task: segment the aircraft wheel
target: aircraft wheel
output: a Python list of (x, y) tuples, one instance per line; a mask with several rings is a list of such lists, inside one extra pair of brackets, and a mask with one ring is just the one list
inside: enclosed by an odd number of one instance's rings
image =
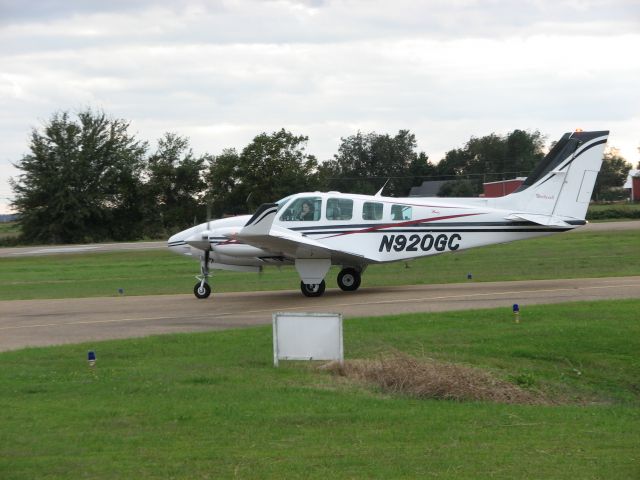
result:
[(322, 296), (324, 292), (326, 287), (325, 281), (324, 280), (319, 284), (306, 284), (303, 282), (301, 282), (300, 287), (303, 294), (308, 297), (317, 297)]
[(204, 299), (209, 297), (211, 293), (211, 288), (208, 283), (203, 283), (199, 282), (195, 284), (194, 288), (194, 292), (195, 296), (199, 299)]
[(360, 273), (356, 270), (352, 268), (346, 268), (342, 269), (338, 275), (337, 281), (339, 288), (345, 291), (355, 291), (360, 287), (361, 283), (361, 277)]

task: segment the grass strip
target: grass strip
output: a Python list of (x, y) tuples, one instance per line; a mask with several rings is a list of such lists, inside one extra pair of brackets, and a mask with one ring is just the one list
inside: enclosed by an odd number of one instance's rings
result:
[[(375, 359), (391, 351), (481, 368), (495, 376), (562, 401), (552, 405), (525, 405), (417, 399), (343, 381), (307, 363), (283, 362), (280, 368), (273, 368), (271, 329), (267, 327), (207, 333), (172, 335), (0, 353), (0, 475), (3, 479), (62, 478), (405, 478), (637, 478), (640, 458), (640, 365), (637, 354), (640, 349), (639, 299), (522, 307), (521, 324), (514, 324), (509, 309), (500, 309), (345, 320), (345, 352), (349, 359)], [(86, 350), (95, 349), (98, 359), (94, 372), (86, 364)]]
[[(402, 262), (370, 266), (363, 275), (363, 287), (420, 284), (464, 282), (470, 272), (475, 281), (501, 281), (555, 278), (578, 278), (640, 275), (640, 231), (619, 231), (614, 234), (603, 232), (591, 232), (566, 234), (474, 249), (424, 258), (406, 263)], [(127, 295), (191, 293), (199, 266), (192, 258), (179, 256), (167, 251), (154, 251), (119, 252), (12, 258), (0, 258), (0, 299), (70, 298), (117, 295), (120, 288)], [(299, 284), (298, 274), (293, 267), (267, 268), (261, 274), (215, 271), (212, 280), (215, 292), (297, 289)], [(332, 269), (327, 276), (327, 288), (336, 288), (337, 267)]]

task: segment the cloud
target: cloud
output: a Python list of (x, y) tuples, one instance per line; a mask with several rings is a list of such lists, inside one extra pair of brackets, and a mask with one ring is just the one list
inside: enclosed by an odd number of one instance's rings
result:
[(610, 140), (633, 162), (640, 139), (638, 128), (640, 62), (634, 54), (640, 47), (639, 9), (637, 2), (613, 1), (534, 1), (520, 2), (463, 0), (422, 2), (304, 1), (241, 1), (203, 2), (48, 2), (38, 11), (0, 0), (0, 140), (0, 185), (6, 185), (8, 160), (15, 161), (26, 152), (30, 128), (42, 125), (55, 111), (101, 108), (110, 115), (132, 121), (132, 130), (152, 143), (168, 130), (191, 137), (195, 151), (217, 153), (226, 147), (243, 148), (256, 134), (285, 127), (310, 137), (308, 151), (324, 161), (337, 151), (339, 139), (361, 130), (393, 133), (404, 127), (416, 133), (420, 147), (436, 161), (446, 150), (461, 146), (470, 137), (522, 128), (536, 129), (555, 137), (572, 128), (614, 129)]
[(128, 45), (134, 42), (234, 44), (239, 43), (331, 43), (361, 40), (411, 37), (448, 38), (472, 37), (493, 38), (559, 32), (570, 34), (608, 35), (613, 31), (619, 34), (637, 32), (640, 21), (640, 4), (630, 0), (594, 1), (582, 0), (534, 1), (513, 2), (505, 0), (444, 0), (430, 1), (400, 0), (393, 2), (377, 0), (312, 2), (247, 0), (195, 2), (189, 1), (116, 1), (109, 2), (65, 1), (39, 1), (39, 8), (30, 8), (17, 2), (0, 0), (4, 30), (21, 40), (9, 48), (38, 49), (122, 44)]

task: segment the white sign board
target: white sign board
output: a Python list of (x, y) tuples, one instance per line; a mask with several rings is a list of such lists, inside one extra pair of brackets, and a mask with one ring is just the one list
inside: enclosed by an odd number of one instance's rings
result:
[(329, 313), (280, 313), (273, 313), (273, 329), (274, 365), (278, 366), (278, 360), (334, 360), (343, 361), (342, 315)]

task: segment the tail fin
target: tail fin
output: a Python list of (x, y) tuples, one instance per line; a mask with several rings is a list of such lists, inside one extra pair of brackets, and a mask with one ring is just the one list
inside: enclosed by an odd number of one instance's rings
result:
[(546, 216), (560, 221), (573, 219), (584, 220), (596, 179), (602, 163), (604, 149), (608, 136), (608, 131), (566, 133), (531, 174), (515, 192), (498, 200), (497, 206), (519, 213)]

